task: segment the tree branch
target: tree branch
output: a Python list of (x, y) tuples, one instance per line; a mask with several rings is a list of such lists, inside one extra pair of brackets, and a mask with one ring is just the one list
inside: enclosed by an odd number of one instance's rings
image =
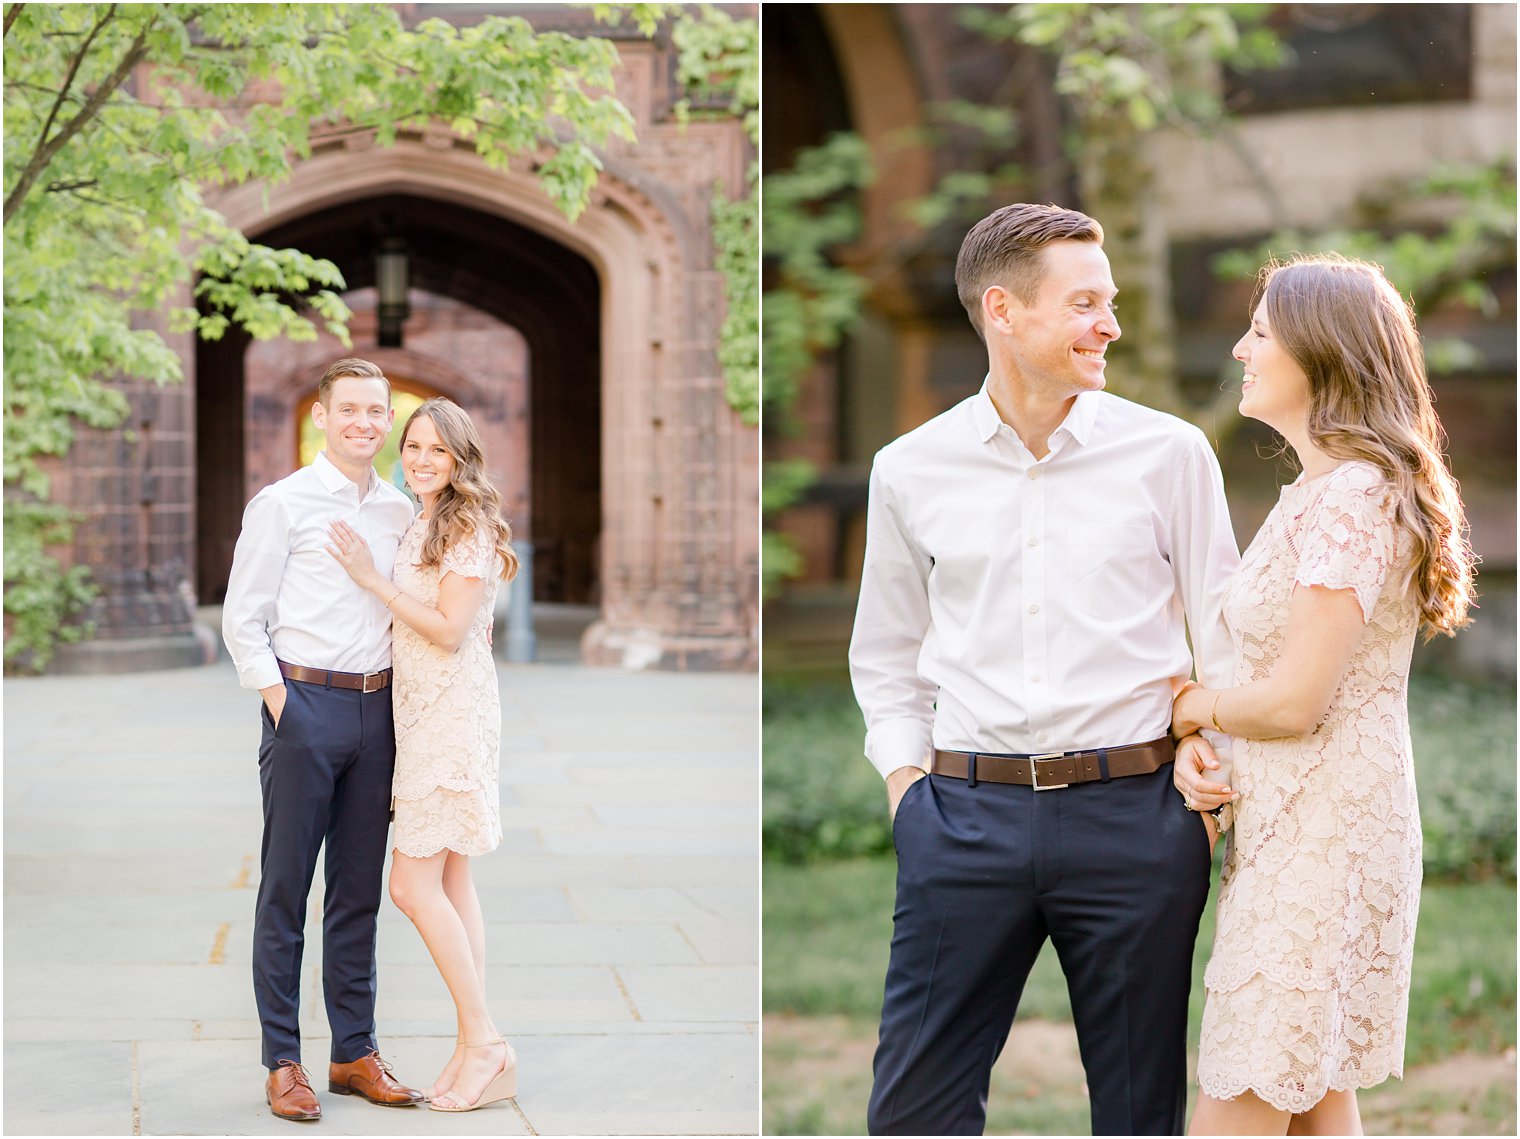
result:
[[(60, 94), (57, 88), (25, 81), (7, 79), (4, 83), (5, 88), (11, 90), (25, 90), (41, 92), (47, 95), (56, 97)], [(66, 95), (68, 99), (76, 103), (82, 102), (76, 95)]]
[(67, 182), (53, 181), (46, 186), (46, 193), (69, 192), (98, 185), (98, 179), (79, 179)]
[(37, 151), (41, 152), (44, 148), (58, 113), (69, 94), (74, 80), (93, 42), (104, 27), (115, 17), (116, 5), (112, 4), (92, 28), (73, 58), (44, 124), (37, 143)]
[(141, 216), (144, 212), (140, 206), (122, 199), (97, 197), (75, 192), (75, 198), (79, 201), (98, 206), (116, 210), (136, 216)]
[[(36, 151), (4, 203), (3, 222), (7, 223), (22, 203), (41, 174), (54, 157), (99, 111), (146, 55), (147, 35), (160, 18), (156, 15), (140, 31), (112, 74), (96, 88), (82, 109), (48, 141), (45, 127)], [(115, 13), (114, 3), (92, 32), (76, 57), (48, 122), (50, 128), (53, 117), (68, 91), (68, 87), (96, 34)]]
[(21, 10), (25, 5), (19, 2), (11, 5), (6, 10), (4, 18), (4, 22), (3, 33), (0, 33), (0, 39), (3, 35), (8, 33)]

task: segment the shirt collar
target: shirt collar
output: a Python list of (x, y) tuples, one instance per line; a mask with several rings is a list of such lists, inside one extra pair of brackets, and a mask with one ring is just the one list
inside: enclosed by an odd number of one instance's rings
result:
[(972, 401), (972, 413), (973, 421), (979, 441), (985, 443), (992, 439), (1002, 424), (1001, 418), (988, 392), (989, 377), (984, 378), (984, 382)]
[(372, 467), (369, 473), (370, 477), (367, 485), (360, 489), (340, 470), (327, 457), (325, 451), (319, 451), (311, 465), (326, 490), (330, 493), (339, 493), (347, 487), (356, 487), (361, 502), (373, 490), (377, 476)]
[(1080, 392), (1058, 430), (1064, 430), (1080, 445), (1085, 446), (1091, 436), (1099, 408), (1101, 392), (1097, 391)]
[[(1064, 431), (1079, 444), (1085, 445), (1090, 437), (1098, 411), (1100, 391), (1079, 393), (1067, 415), (1057, 429), (1056, 433)], [(1003, 422), (988, 392), (989, 376), (972, 400), (972, 416), (979, 441), (985, 443), (992, 439)]]

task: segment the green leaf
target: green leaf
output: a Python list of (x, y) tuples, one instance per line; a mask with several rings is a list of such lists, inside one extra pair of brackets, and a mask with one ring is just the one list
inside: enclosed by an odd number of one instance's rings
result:
[(1142, 95), (1134, 95), (1126, 101), (1126, 108), (1131, 122), (1140, 132), (1149, 132), (1157, 126), (1158, 118), (1155, 106), (1150, 99)]

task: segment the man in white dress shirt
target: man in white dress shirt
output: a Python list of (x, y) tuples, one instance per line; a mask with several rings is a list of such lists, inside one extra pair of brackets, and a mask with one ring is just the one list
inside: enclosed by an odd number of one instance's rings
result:
[(1053, 941), (1068, 982), (1096, 1134), (1180, 1134), (1184, 1124), (1186, 1016), (1194, 939), (1208, 889), (1213, 820), (1192, 814), (1172, 789), (1171, 696), (1193, 671), (1189, 634), (1206, 684), (1230, 684), (1231, 650), (1221, 611), (1223, 591), (1239, 559), (1216, 459), (1204, 435), (1185, 422), (1105, 393), (1105, 348), (1121, 335), (1099, 223), (1077, 212), (1023, 203), (998, 209), (969, 232), (956, 263), (959, 295), (988, 350), (989, 375), (978, 393), (879, 451), (871, 473), (865, 566), (850, 653), (852, 679), (867, 722), (866, 754), (887, 781), (899, 867), (894, 929), (868, 1119), (872, 1134), (981, 1134), (991, 1068), (1005, 1041), (1029, 970), (1046, 939)]
[(327, 549), (329, 523), (340, 518), (365, 537), (380, 572), (388, 575), (413, 510), (405, 495), (375, 474), (372, 464), (393, 424), (389, 382), (375, 363), (346, 358), (332, 365), (321, 380), (312, 414), (327, 443), (312, 464), (259, 492), (246, 508), (224, 604), (223, 634), (243, 687), (258, 690), (263, 700), (259, 765), (264, 821), (253, 947), (254, 988), (261, 1024), (266, 1099), (275, 1115), (296, 1121), (320, 1118), (320, 1106), (300, 1058), (299, 989), (307, 899), (320, 845), (326, 842), (323, 938), (323, 989), (332, 1035), (328, 1090), (390, 1107), (419, 1103), (423, 1095), (394, 1081), (375, 1047), (375, 922), (380, 904), (395, 750), (390, 690), (391, 616), (382, 602), (357, 586)]

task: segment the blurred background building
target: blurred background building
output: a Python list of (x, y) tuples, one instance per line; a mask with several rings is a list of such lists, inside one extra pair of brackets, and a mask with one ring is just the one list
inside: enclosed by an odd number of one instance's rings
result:
[[(1507, 4), (1281, 4), (1267, 6), (1263, 30), (1288, 49), (1279, 67), (1203, 67), (1200, 88), (1219, 100), (1223, 120), (1215, 131), (1151, 128), (1144, 109), (1122, 104), (1118, 115), (1148, 129), (1128, 159), (1105, 138), (1104, 120), (1073, 99), (1061, 43), (1032, 46), (1045, 33), (1028, 25), (1023, 40), (996, 30), (1009, 9), (982, 5), (799, 4), (767, 7), (764, 28), (768, 289), (783, 275), (772, 254), (771, 181), (841, 131), (863, 142), (875, 174), (857, 189), (837, 188), (821, 204), (849, 206), (859, 218), (852, 238), (829, 247), (830, 262), (864, 282), (857, 312), (838, 343), (797, 376), (795, 398), (767, 412), (766, 459), (805, 461), (814, 477), (769, 523), (793, 549), (796, 569), (766, 605), (766, 669), (841, 668), (862, 556), (868, 469), (877, 448), (976, 391), (985, 373), (985, 353), (956, 298), (952, 271), (960, 239), (973, 221), (1010, 200), (1050, 201), (1092, 212), (1107, 229), (1125, 332), (1109, 370), (1110, 390), (1187, 414), (1217, 442), (1239, 542), (1248, 542), (1292, 473), (1272, 453), (1271, 431), (1237, 415), (1239, 369), (1229, 351), (1248, 323), (1252, 274), (1221, 274), (1219, 255), (1235, 249), (1250, 257), (1270, 235), (1294, 230), (1340, 249), (1344, 233), (1422, 236), (1446, 251), (1472, 238), (1416, 300), (1437, 399), (1482, 562), (1476, 625), (1457, 638), (1417, 650), (1425, 660), (1513, 676), (1515, 652), (1515, 273), (1513, 159), (1516, 136), (1516, 8)], [(956, 213), (926, 213), (914, 204), (958, 196)], [(1118, 51), (1107, 62), (1120, 78), (1138, 69)], [(1466, 177), (1490, 186), (1474, 194), (1452, 189)], [(1395, 284), (1408, 295), (1415, 287), (1385, 260)], [(1160, 387), (1126, 382), (1147, 369)], [(989, 122), (1004, 130), (1004, 144), (990, 144)], [(1452, 187), (1429, 181), (1455, 171)]]
[[(257, 490), (309, 461), (316, 448), (309, 413), (318, 377), (335, 358), (351, 355), (375, 360), (393, 381), (398, 426), (423, 397), (443, 394), (465, 407), (482, 427), (493, 476), (519, 544), (531, 549), (536, 608), (580, 631), (583, 660), (630, 667), (752, 668), (758, 654), (758, 435), (728, 404), (717, 350), (725, 300), (709, 225), (714, 191), (739, 196), (754, 149), (733, 115), (677, 121), (676, 52), (666, 31), (648, 40), (630, 28), (608, 29), (586, 11), (549, 5), (398, 5), (408, 26), (428, 17), (468, 26), (491, 14), (524, 16), (538, 29), (615, 39), (621, 59), (617, 94), (634, 115), (638, 142), (610, 145), (590, 207), (572, 224), (550, 203), (524, 162), (494, 170), (442, 124), (385, 146), (352, 131), (319, 139), (283, 182), (208, 191), (207, 200), (252, 239), (276, 248), (291, 246), (336, 263), (348, 284), (352, 347), (326, 335), (313, 343), (255, 342), (235, 331), (217, 343), (164, 333), (184, 361), (183, 386), (130, 385), (133, 414), (123, 431), (83, 431), (58, 473), (54, 499), (84, 513), (71, 558), (88, 565), (102, 593), (92, 610), (94, 638), (59, 649), (55, 672), (158, 667), (202, 660), (209, 641), (194, 609), (222, 601), (244, 506)], [(394, 434), (381, 472), (399, 481)]]

